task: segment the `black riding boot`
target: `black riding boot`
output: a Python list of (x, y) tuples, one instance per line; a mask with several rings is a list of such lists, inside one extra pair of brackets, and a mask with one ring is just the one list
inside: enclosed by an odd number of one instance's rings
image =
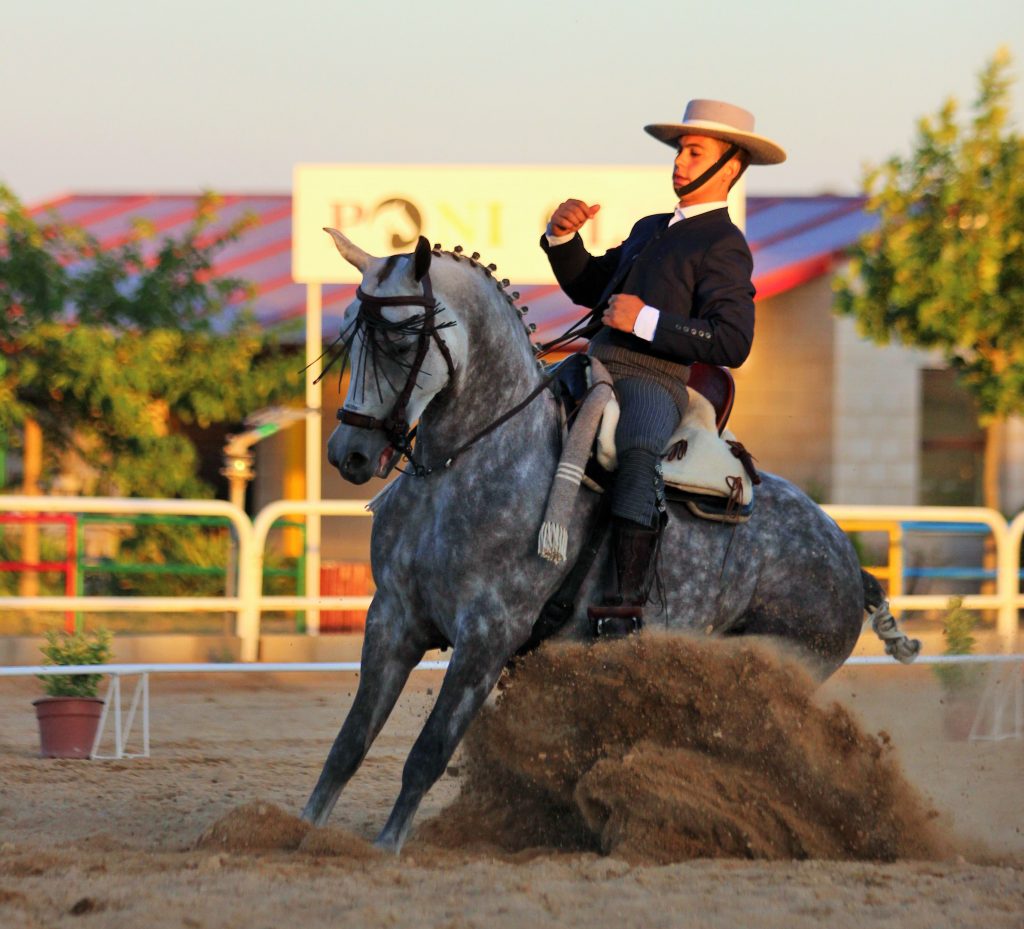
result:
[(617, 593), (607, 594), (600, 604), (588, 606), (588, 615), (593, 636), (623, 636), (639, 632), (643, 625), (643, 606), (647, 601), (650, 590), (653, 564), (661, 529), (643, 527), (629, 520), (616, 519), (613, 530), (614, 554), (618, 585)]

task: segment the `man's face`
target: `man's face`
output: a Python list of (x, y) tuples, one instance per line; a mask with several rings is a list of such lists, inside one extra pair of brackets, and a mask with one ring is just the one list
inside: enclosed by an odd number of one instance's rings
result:
[[(673, 177), (673, 187), (677, 192), (713, 166), (729, 147), (727, 143), (714, 138), (696, 135), (684, 135), (678, 141), (679, 149), (674, 162)], [(734, 157), (722, 169), (695, 191), (680, 197), (680, 205), (726, 200), (731, 180), (737, 175), (738, 161)]]

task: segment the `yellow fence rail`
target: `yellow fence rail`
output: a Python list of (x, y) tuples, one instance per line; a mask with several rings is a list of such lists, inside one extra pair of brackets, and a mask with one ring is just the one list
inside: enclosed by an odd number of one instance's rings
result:
[(903, 596), (904, 556), (904, 536), (902, 523), (892, 520), (849, 519), (836, 521), (846, 533), (884, 533), (887, 538), (887, 563), (883, 565), (865, 565), (865, 569), (885, 584), (890, 598)]

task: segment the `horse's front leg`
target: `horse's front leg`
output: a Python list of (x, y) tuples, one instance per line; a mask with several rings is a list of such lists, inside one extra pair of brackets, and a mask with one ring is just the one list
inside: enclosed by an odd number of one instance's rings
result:
[(425, 651), (396, 612), (400, 608), (393, 598), (385, 598), (378, 592), (368, 611), (361, 660), (360, 679), (353, 704), (331, 748), (317, 783), (302, 813), (302, 818), (319, 826), (327, 820), (342, 789), (355, 773), (390, 714), (413, 668), (421, 659)]
[[(434, 707), (412, 749), (403, 770), (402, 789), (385, 826), (376, 840), (375, 845), (398, 854), (406, 839), (414, 816), (424, 795), (442, 774), (466, 730), (491, 691), (508, 659), (519, 643), (513, 639), (511, 621), (489, 618), (499, 614), (492, 612), (486, 619), (478, 612), (470, 622), (460, 624), (450, 663)], [(523, 642), (530, 631), (527, 627), (519, 631)]]

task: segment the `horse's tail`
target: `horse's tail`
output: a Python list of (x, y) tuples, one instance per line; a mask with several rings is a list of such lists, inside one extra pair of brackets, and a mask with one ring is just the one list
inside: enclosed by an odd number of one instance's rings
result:
[(873, 630), (885, 644), (886, 653), (900, 662), (906, 664), (913, 663), (922, 648), (920, 640), (908, 638), (898, 627), (895, 617), (891, 613), (883, 590), (875, 577), (861, 569), (861, 576), (864, 595), (864, 609), (871, 621)]

